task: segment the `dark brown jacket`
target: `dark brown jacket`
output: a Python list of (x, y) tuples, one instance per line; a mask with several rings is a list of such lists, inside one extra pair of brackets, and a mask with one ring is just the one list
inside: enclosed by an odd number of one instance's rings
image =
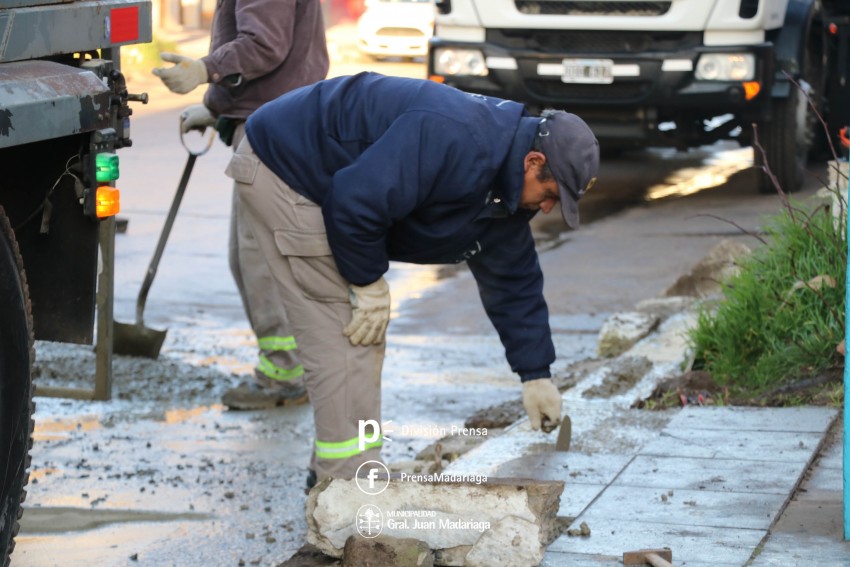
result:
[(218, 0), (212, 27), (210, 53), (203, 58), (208, 71), (210, 83), (204, 98), (205, 105), (217, 116), (244, 119), (262, 104), (296, 88), (325, 79), (329, 65), (320, 0)]

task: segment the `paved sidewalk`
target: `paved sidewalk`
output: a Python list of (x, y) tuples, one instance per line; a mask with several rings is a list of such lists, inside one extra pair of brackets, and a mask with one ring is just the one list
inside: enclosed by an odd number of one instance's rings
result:
[[(841, 519), (842, 503), (840, 412), (835, 408), (813, 407), (775, 408), (692, 406), (682, 409), (658, 411), (630, 409), (634, 400), (647, 397), (661, 377), (674, 374), (683, 352), (683, 329), (693, 321), (687, 312), (669, 318), (658, 331), (583, 379), (563, 394), (565, 411), (572, 421), (572, 444), (570, 452), (555, 452), (556, 433), (532, 432), (525, 418), (452, 463), (448, 471), (461, 474), (482, 474), (491, 477), (528, 477), (566, 482), (558, 515), (571, 521), (571, 530), (585, 523), (591, 529), (591, 536), (562, 536), (549, 547), (543, 566), (622, 565), (623, 551), (663, 547), (672, 548), (674, 565), (767, 567), (804, 565), (835, 566), (850, 565), (850, 544), (842, 541)], [(653, 365), (635, 385), (611, 397), (598, 398), (592, 394), (613, 375), (616, 364), (646, 356)]]

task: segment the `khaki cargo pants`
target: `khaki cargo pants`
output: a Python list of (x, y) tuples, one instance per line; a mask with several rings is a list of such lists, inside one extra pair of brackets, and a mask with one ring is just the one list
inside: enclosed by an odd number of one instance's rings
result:
[(380, 442), (362, 447), (358, 437), (360, 420), (374, 420), (380, 424), (380, 378), (386, 346), (352, 346), (342, 331), (352, 318), (348, 284), (337, 270), (328, 242), (321, 210), (318, 205), (293, 190), (258, 160), (246, 137), (240, 144), (227, 169), (227, 174), (235, 180), (240, 206), (249, 219), (254, 236), (270, 268), (298, 344), (305, 373), (305, 381), (314, 413), (316, 435), (313, 462), (319, 480), (326, 477), (351, 478), (363, 462), (380, 459)]
[[(251, 230), (250, 223), (239, 207), (237, 190), (234, 186), (232, 203), (229, 242), (229, 265), (247, 316), (258, 342), (259, 358), (254, 374), (261, 385), (284, 384), (299, 386), (303, 383), (303, 367), (300, 360), (296, 343), (282, 303), (276, 292), (271, 274)], [(233, 139), (234, 150), (244, 137), (244, 122), (236, 126)], [(248, 289), (255, 290), (250, 295)], [(256, 290), (268, 290), (262, 293)]]

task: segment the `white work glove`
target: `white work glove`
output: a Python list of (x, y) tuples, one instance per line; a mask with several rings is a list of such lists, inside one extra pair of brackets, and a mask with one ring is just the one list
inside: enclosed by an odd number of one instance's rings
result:
[(351, 323), (344, 329), (343, 334), (348, 337), (351, 344), (355, 346), (364, 346), (381, 344), (384, 340), (390, 316), (390, 298), (389, 287), (384, 278), (382, 277), (373, 283), (362, 287), (353, 285), (349, 287), (351, 304), (353, 309)]
[(561, 394), (549, 378), (529, 380), (523, 383), (523, 404), (528, 415), (532, 429), (537, 430), (543, 427), (544, 432), (550, 433), (561, 421)]
[(163, 61), (175, 63), (173, 67), (154, 68), (152, 71), (154, 75), (158, 76), (171, 91), (180, 94), (187, 94), (199, 85), (208, 82), (208, 74), (206, 66), (202, 60), (165, 52), (159, 55)]
[(206, 128), (215, 125), (216, 119), (204, 104), (195, 104), (185, 108), (181, 114), (181, 129), (184, 134), (192, 130), (199, 130), (203, 132)]

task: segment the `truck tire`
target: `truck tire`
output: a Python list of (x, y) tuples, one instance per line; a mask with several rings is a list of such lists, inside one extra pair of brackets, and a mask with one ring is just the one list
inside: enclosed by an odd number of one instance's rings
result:
[[(823, 115), (823, 98), (826, 88), (825, 40), (819, 3), (815, 2), (812, 9), (813, 13), (805, 37), (804, 51), (800, 57), (801, 76), (790, 87), (789, 97), (772, 99), (772, 120), (759, 125), (758, 138), (764, 150), (764, 156), (758, 148), (754, 148), (754, 164), (759, 167), (768, 165), (783, 192), (793, 192), (802, 189), (805, 169), (810, 156), (817, 153), (816, 140), (820, 131), (820, 123), (817, 114)], [(759, 192), (772, 194), (777, 188), (767, 174), (759, 173)], [(811, 102), (817, 110), (813, 110)]]
[[(789, 96), (784, 99), (773, 99), (772, 120), (759, 126), (758, 131), (758, 140), (764, 151), (754, 146), (754, 162), (757, 167), (768, 167), (775, 177), (781, 190), (786, 193), (797, 191), (802, 187), (804, 170), (813, 138), (812, 121), (809, 116), (811, 112), (806, 98), (796, 86), (792, 86)], [(777, 189), (767, 172), (759, 172), (759, 191), (763, 193), (773, 193)]]
[(22, 513), (21, 505), (26, 495), (25, 487), (28, 480), (32, 442), (34, 404), (32, 379), (33, 345), (32, 319), (26, 279), (21, 258), (14, 235), (4, 210), (0, 206), (0, 315), (0, 404), (0, 492), (0, 566), (8, 567), (19, 527), (18, 522)]

